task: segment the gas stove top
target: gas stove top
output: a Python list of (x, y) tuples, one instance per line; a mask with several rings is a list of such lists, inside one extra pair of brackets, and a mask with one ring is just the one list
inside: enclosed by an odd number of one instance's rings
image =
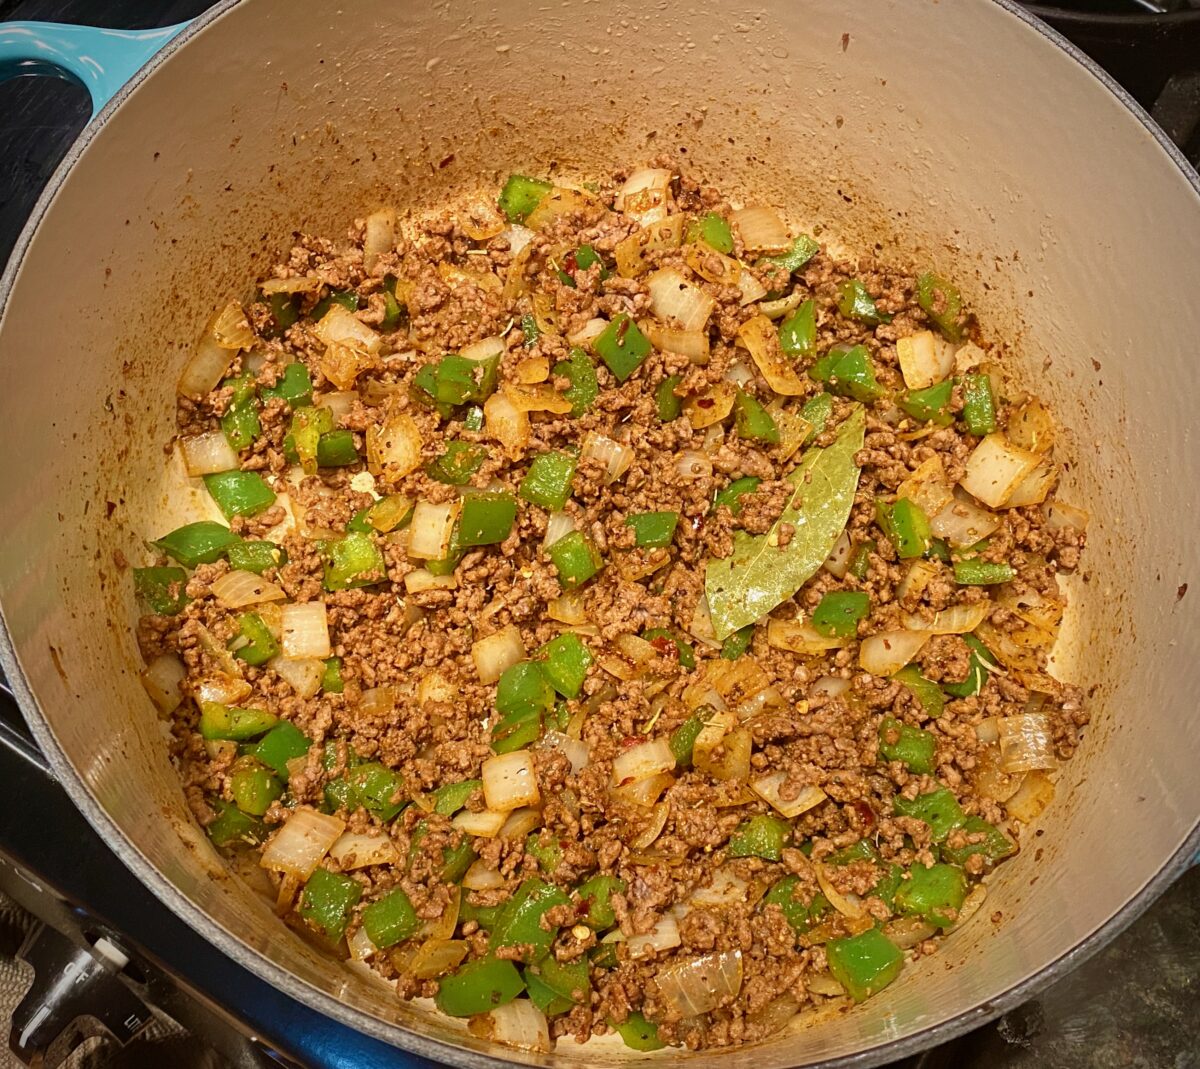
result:
[[(27, 733), (10, 695), (0, 692), (0, 813), (37, 816), (0, 822), (0, 963), (16, 955), (34, 968), (32, 985), (14, 1012), (0, 1000), (0, 1016), (10, 1011), (12, 1064), (83, 1065), (69, 1050), (88, 1034), (105, 1036), (104, 1050), (88, 1056), (86, 1066), (253, 1068), (283, 1065), (303, 1069), (423, 1069), (431, 1064), (363, 1037), (289, 999), (223, 956), (157, 901), (109, 851), (54, 781)], [(893, 1069), (1019, 1069), (1099, 1066), (1200, 1067), (1200, 1017), (1195, 1012), (1200, 963), (1200, 871), (1193, 869), (1107, 949), (1029, 1003), (965, 1037), (897, 1064)], [(1200, 0), (1061, 0), (1055, 5), (1031, 5), (1106, 66), (1153, 115), (1196, 163), (1200, 158)], [(50, 172), (91, 114), (83, 88), (45, 77), (0, 81), (0, 264), (4, 261)], [(0, 0), (0, 19), (39, 19), (135, 28), (172, 24), (194, 17), (210, 5), (199, 0), (160, 0), (141, 3), (94, 0)], [(3, 898), (26, 912), (16, 934), (5, 923)]]

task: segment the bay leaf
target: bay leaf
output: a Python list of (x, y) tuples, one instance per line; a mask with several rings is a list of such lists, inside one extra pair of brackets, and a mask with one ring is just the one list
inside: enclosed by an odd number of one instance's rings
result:
[[(865, 411), (860, 407), (844, 420), (833, 443), (824, 448), (811, 448), (803, 454), (798, 465), (786, 478), (796, 489), (788, 505), (768, 533), (754, 536), (739, 530), (734, 533), (732, 554), (726, 558), (709, 560), (706, 570), (706, 593), (714, 631), (720, 641), (739, 628), (757, 621), (794, 594), (825, 562), (848, 520), (861, 474), (853, 458), (864, 445)], [(778, 545), (779, 526), (786, 521), (795, 529), (785, 545)]]

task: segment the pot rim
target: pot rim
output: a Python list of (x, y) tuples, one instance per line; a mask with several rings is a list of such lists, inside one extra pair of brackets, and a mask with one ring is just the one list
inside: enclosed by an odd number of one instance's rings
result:
[[(228, 932), (159, 872), (101, 807), (59, 745), (18, 660), (3, 609), (0, 604), (0, 666), (52, 773), (84, 816), (122, 862), (176, 915), (235, 962), (298, 1002), (354, 1030), (418, 1056), (471, 1069), (488, 1069), (513, 1064), (517, 1059), (481, 1053), (420, 1034), (402, 1024), (386, 1021), (346, 1004), (295, 975)], [(1113, 915), (1064, 954), (1027, 979), (953, 1017), (867, 1049), (818, 1063), (812, 1069), (867, 1069), (926, 1050), (971, 1031), (1021, 1003), (1097, 953), (1126, 928), (1200, 856), (1200, 816), (1171, 858)], [(178, 50), (245, 0), (222, 0), (196, 18), (142, 67), (83, 129), (47, 182), (18, 238), (0, 280), (0, 324), (26, 252), (70, 170), (132, 92)], [(990, 1), (1049, 41), (1086, 70), (1136, 117), (1200, 197), (1200, 176), (1180, 150), (1129, 93), (1079, 48), (1014, 0)]]

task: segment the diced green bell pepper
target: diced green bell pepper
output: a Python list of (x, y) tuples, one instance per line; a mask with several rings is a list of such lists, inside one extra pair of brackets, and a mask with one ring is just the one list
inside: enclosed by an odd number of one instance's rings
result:
[(465, 896), (461, 902), (459, 918), (462, 923), (473, 920), (483, 929), (490, 932), (498, 920), (504, 904), (497, 904), (489, 906), (478, 906), (471, 903)]
[(570, 699), (577, 698), (593, 660), (593, 656), (588, 647), (578, 635), (572, 632), (566, 632), (545, 643), (537, 652), (545, 676), (557, 692), (565, 698)]
[(574, 1006), (571, 1001), (558, 993), (529, 969), (526, 969), (524, 975), (526, 990), (530, 1000), (548, 1019), (568, 1011)]
[(242, 540), (225, 526), (213, 521), (198, 521), (180, 527), (152, 543), (157, 548), (186, 568), (194, 568), (201, 564), (212, 563), (219, 559), (226, 547)]
[(841, 282), (838, 287), (839, 297), (838, 308), (841, 315), (871, 326), (890, 323), (894, 317), (880, 311), (863, 283), (857, 279)]
[(288, 762), (307, 755), (312, 742), (292, 722), (284, 720), (271, 729), (255, 746), (250, 753), (264, 764), (273, 769), (285, 784), (289, 780)]
[(721, 658), (727, 660), (735, 660), (747, 653), (752, 644), (754, 633), (754, 625), (750, 624), (732, 633), (723, 641), (720, 653)]
[(241, 643), (234, 651), (234, 656), (249, 665), (256, 666), (264, 664), (280, 652), (280, 645), (257, 612), (246, 612), (239, 617), (239, 638)]
[(894, 674), (892, 678), (903, 684), (913, 695), (930, 717), (935, 718), (942, 716), (945, 704), (945, 695), (937, 684), (923, 676), (915, 665), (910, 664)]
[(527, 748), (541, 737), (543, 725), (543, 713), (538, 711), (501, 718), (492, 728), (491, 746), (494, 753), (499, 755)]
[(538, 326), (536, 317), (531, 314), (522, 315), (520, 326), (523, 336), (523, 344), (525, 348), (531, 348), (535, 345), (541, 334), (540, 328)]
[(779, 327), (779, 338), (781, 349), (791, 357), (808, 359), (815, 352), (816, 336), (815, 304), (812, 299), (805, 301), (784, 318)]
[(591, 988), (587, 958), (579, 958), (571, 962), (559, 962), (551, 953), (525, 970), (527, 983), (532, 974), (549, 987), (558, 995), (575, 1005), (587, 1003)]
[(643, 548), (659, 548), (671, 545), (679, 518), (679, 513), (672, 511), (640, 513), (629, 515), (626, 520), (626, 525), (634, 529), (636, 546)]
[(488, 956), (466, 963), (453, 973), (441, 979), (434, 1003), (441, 1012), (453, 1017), (468, 1017), (488, 1012), (512, 1001), (525, 990), (525, 984), (513, 961)]
[(733, 236), (729, 223), (718, 213), (710, 211), (699, 217), (691, 220), (686, 228), (685, 239), (687, 243), (702, 241), (714, 250), (725, 255), (733, 254), (734, 247)]
[(281, 335), (299, 320), (300, 312), (296, 294), (277, 292), (269, 295), (268, 301), (276, 327), (276, 334)]
[(571, 416), (577, 418), (586, 413), (592, 407), (598, 395), (599, 389), (595, 366), (586, 352), (582, 348), (572, 347), (567, 360), (557, 362), (553, 368), (553, 376), (568, 378), (570, 385), (563, 393), (563, 397), (572, 403)]
[(990, 668), (996, 667), (995, 659), (983, 643), (975, 635), (968, 634), (960, 636), (971, 649), (968, 674), (964, 682), (943, 684), (941, 688), (946, 694), (956, 698), (970, 697), (979, 693), (988, 680)]
[[(951, 847), (948, 842), (943, 842), (940, 852), (943, 859), (956, 865), (964, 866), (972, 855), (981, 855), (988, 867), (1016, 853), (1016, 844), (1000, 829), (978, 816), (968, 816), (957, 831), (967, 836), (983, 836), (979, 842), (964, 842), (960, 847)], [(953, 834), (947, 839), (954, 838)]]
[(339, 942), (344, 934), (350, 918), (350, 913), (361, 897), (363, 888), (358, 882), (349, 876), (318, 868), (310, 876), (303, 889), (299, 909), (300, 916), (314, 924), (334, 943)]
[(339, 539), (331, 540), (325, 543), (324, 587), (331, 592), (366, 586), (382, 582), (387, 578), (386, 563), (379, 546), (371, 535), (357, 532), (349, 532)]
[(403, 889), (395, 888), (365, 908), (362, 913), (362, 924), (372, 942), (381, 949), (393, 946), (415, 935), (424, 924), (417, 915), (410, 899)]
[(898, 406), (908, 415), (915, 419), (943, 426), (950, 426), (953, 422), (953, 416), (950, 410), (953, 387), (952, 381), (948, 379), (940, 383), (926, 388), (907, 391), (897, 399)]
[(669, 739), (669, 744), (677, 764), (682, 769), (692, 765), (694, 744), (704, 726), (706, 721), (704, 716), (697, 712), (687, 719), (674, 730)]
[(803, 444), (807, 445), (824, 432), (833, 410), (833, 398), (830, 393), (822, 392), (809, 399), (802, 408), (800, 414), (812, 427)]
[(460, 486), (467, 484), (486, 459), (486, 450), (482, 445), (461, 441), (453, 440), (446, 443), (445, 451), (437, 458), (428, 464), (426, 470), (428, 475), (435, 480), (451, 485)]
[(836, 345), (810, 367), (809, 374), (813, 379), (823, 383), (834, 393), (852, 398), (863, 403), (869, 403), (884, 395), (885, 391), (876, 380), (873, 366), (867, 347), (861, 344), (856, 346)]
[(227, 546), (225, 555), (232, 569), (249, 571), (261, 575), (268, 569), (278, 567), (286, 563), (288, 558), (285, 550), (275, 543), (263, 540), (257, 541), (238, 541)]
[(351, 312), (357, 310), (359, 303), (359, 297), (356, 291), (350, 290), (332, 290), (317, 302), (309, 313), (310, 317), (313, 321), (320, 321), (328, 312), (335, 303)]
[(939, 928), (950, 927), (957, 919), (957, 911), (961, 908), (967, 892), (967, 881), (964, 871), (957, 866), (938, 863), (927, 868), (918, 862), (909, 869), (909, 878), (901, 883), (895, 897), (896, 905), (902, 912), (919, 915), (929, 923)]
[(344, 684), (341, 671), (342, 665), (341, 658), (336, 656), (325, 659), (321, 683), (321, 690), (328, 694), (339, 694), (344, 692)]
[(633, 320), (626, 314), (620, 312), (594, 341), (593, 346), (596, 353), (604, 362), (619, 382), (624, 382), (632, 375), (651, 352), (652, 346)]
[(940, 787), (935, 790), (911, 800), (898, 796), (894, 799), (894, 811), (897, 815), (910, 816), (922, 820), (930, 826), (932, 842), (941, 844), (952, 831), (962, 826), (966, 818), (954, 794), (945, 787)]
[(144, 601), (153, 613), (161, 615), (174, 615), (180, 612), (190, 600), (186, 593), (188, 574), (183, 568), (171, 567), (151, 567), (147, 568), (134, 568), (133, 573), (135, 594)]
[(928, 518), (919, 505), (907, 498), (903, 498), (890, 505), (880, 500), (876, 502), (876, 521), (894, 546), (899, 557), (905, 559), (923, 556), (932, 543), (932, 532)]
[(963, 305), (960, 292), (954, 285), (932, 272), (926, 272), (917, 278), (917, 300), (920, 307), (948, 340), (959, 343), (963, 337), (963, 329), (960, 320)]
[(561, 889), (539, 878), (535, 877), (524, 880), (506, 904), (489, 938), (489, 949), (493, 951), (504, 947), (519, 946), (524, 948), (522, 959), (527, 963), (543, 957), (549, 950), (558, 931), (558, 926), (550, 924), (543, 926), (542, 922), (546, 914), (557, 905), (569, 905), (569, 899)]
[(285, 458), (300, 465), (306, 474), (313, 475), (318, 471), (318, 453), (321, 436), (333, 430), (333, 416), (330, 408), (322, 407), (302, 406), (294, 409), (289, 430), (282, 444)]
[(474, 492), (464, 495), (455, 540), (458, 547), (469, 547), (501, 543), (509, 536), (516, 518), (517, 502), (513, 495), (507, 492)]
[(267, 832), (263, 822), (255, 817), (244, 813), (235, 806), (218, 798), (214, 798), (209, 801), (218, 814), (215, 820), (207, 826), (206, 831), (214, 846), (221, 848), (236, 846), (257, 846), (265, 839)]
[[(447, 883), (456, 883), (461, 880), (477, 856), (472, 846), (470, 837), (459, 834), (453, 845), (443, 846), (440, 879)], [(409, 861), (410, 869), (413, 859), (423, 852), (423, 841), (430, 831), (427, 820), (422, 820), (415, 826), (410, 840)]]
[(738, 389), (735, 400), (735, 427), (738, 437), (771, 445), (777, 445), (781, 442), (779, 429), (771, 415), (756, 398)]
[(278, 717), (264, 710), (233, 707), (210, 701), (202, 701), (199, 728), (202, 737), (211, 740), (224, 740), (245, 741), (253, 739), (263, 734), (276, 724)]
[(876, 544), (873, 540), (856, 545), (852, 551), (848, 560), (847, 572), (858, 580), (865, 580), (870, 570), (870, 554), (876, 550)]
[(681, 417), (683, 408), (683, 399), (675, 391), (682, 381), (682, 375), (675, 374), (667, 377), (659, 384), (655, 391), (656, 409), (658, 417), (662, 422), (670, 422)]
[(770, 263), (785, 270), (789, 273), (794, 273), (806, 264), (820, 249), (819, 243), (806, 235), (798, 235), (787, 251), (779, 255), (766, 257), (759, 263)]
[(522, 661), (508, 667), (501, 675), (497, 684), (496, 707), (501, 716), (522, 718), (547, 712), (553, 706), (555, 699), (554, 689), (544, 669), (543, 663), (534, 661)]
[(518, 493), (525, 500), (552, 511), (562, 510), (571, 494), (572, 483), (578, 461), (576, 455), (561, 451), (553, 451), (540, 454), (533, 459), (519, 486)]
[(734, 831), (730, 839), (727, 852), (729, 857), (756, 857), (771, 861), (781, 861), (782, 851), (790, 838), (791, 828), (786, 821), (773, 816), (759, 814), (744, 820)]
[(300, 362), (294, 362), (287, 365), (274, 386), (262, 387), (259, 392), (263, 400), (278, 398), (286, 401), (292, 409), (312, 405), (313, 398), (311, 377), (306, 365)]
[(482, 782), (477, 779), (468, 779), (440, 786), (431, 795), (434, 801), (434, 811), (440, 815), (448, 817), (452, 816), (464, 807), (474, 792), (482, 789)]
[(249, 758), (240, 758), (232, 767), (230, 778), (230, 788), (234, 802), (241, 811), (255, 816), (262, 816), (283, 793), (283, 784), (273, 773), (256, 760)]
[(563, 263), (563, 268), (558, 271), (558, 277), (564, 284), (573, 288), (577, 287), (575, 275), (580, 271), (585, 271), (596, 264), (601, 264), (600, 280), (609, 278), (609, 273), (599, 253), (590, 244), (583, 244), (573, 251), (566, 254)]
[(824, 595), (811, 617), (811, 624), (816, 631), (825, 637), (853, 637), (857, 632), (857, 624), (870, 613), (870, 597), (865, 591), (833, 591)]
[(584, 924), (598, 932), (612, 928), (616, 923), (615, 911), (611, 901), (613, 893), (623, 894), (627, 888), (625, 881), (614, 875), (599, 874), (590, 878), (576, 889), (575, 894), (581, 901), (587, 903), (587, 912), (581, 919)]
[(405, 316), (405, 308), (396, 297), (392, 289), (385, 288), (383, 294), (385, 303), (384, 315), (379, 328), (382, 333), (393, 333), (400, 327)]
[(855, 936), (832, 940), (826, 944), (827, 961), (831, 972), (855, 1002), (861, 1002), (882, 990), (898, 976), (904, 966), (904, 955), (878, 928), (872, 928)]
[(603, 561), (597, 549), (589, 537), (580, 531), (572, 531), (549, 546), (546, 551), (557, 571), (560, 584), (566, 590), (576, 589), (584, 584), (599, 572), (603, 566)]
[(666, 1045), (658, 1036), (658, 1029), (656, 1024), (646, 1019), (641, 1012), (632, 1011), (624, 1022), (618, 1023), (610, 1019), (608, 1023), (619, 1035), (626, 1047), (639, 1052), (647, 1053), (663, 1049)]
[(319, 435), (316, 456), (318, 467), (324, 468), (349, 466), (359, 462), (361, 458), (355, 446), (353, 432), (345, 429), (336, 429)]
[(346, 777), (359, 804), (384, 822), (391, 821), (407, 804), (403, 776), (378, 762), (367, 762), (347, 770)]
[(827, 899), (819, 892), (814, 895), (810, 903), (806, 903), (794, 896), (799, 883), (798, 877), (791, 874), (780, 879), (773, 885), (764, 898), (764, 905), (776, 905), (781, 909), (786, 919), (797, 935), (805, 934), (831, 907)]
[(761, 482), (761, 478), (756, 476), (744, 476), (733, 481), (715, 494), (713, 504), (714, 508), (723, 505), (729, 509), (732, 515), (736, 516), (740, 514), (742, 506), (740, 499), (744, 495), (753, 493)]
[(525, 842), (525, 852), (537, 862), (540, 871), (551, 877), (560, 865), (563, 851), (559, 842), (548, 830), (530, 832)]
[(232, 396), (225, 413), (221, 418), (221, 426), (231, 447), (237, 452), (246, 448), (262, 433), (255, 393), (255, 377), (250, 371), (224, 380), (221, 385), (232, 389)]
[(985, 561), (977, 558), (970, 558), (954, 561), (953, 568), (955, 580), (959, 585), (994, 585), (1013, 581), (1017, 575), (1015, 570), (1009, 563)]
[(962, 418), (971, 434), (982, 437), (992, 433), (997, 429), (996, 410), (990, 376), (984, 373), (968, 373), (963, 378), (963, 401)]
[(551, 182), (513, 173), (507, 180), (498, 198), (498, 206), (510, 223), (523, 223), (553, 187)]
[(885, 761), (901, 761), (914, 773), (931, 775), (936, 767), (936, 738), (932, 733), (904, 724), (892, 717), (885, 717), (879, 726), (879, 752)]

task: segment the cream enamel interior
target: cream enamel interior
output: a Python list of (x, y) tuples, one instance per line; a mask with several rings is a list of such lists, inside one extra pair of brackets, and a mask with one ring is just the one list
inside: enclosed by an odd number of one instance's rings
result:
[[(1200, 326), (1200, 195), (1142, 124), (1096, 78), (1023, 21), (988, 0), (764, 1), (759, 5), (589, 3), (409, 4), (362, 0), (343, 11), (313, 0), (244, 0), (207, 25), (145, 80), (103, 125), (61, 187), (23, 260), (0, 325), (4, 370), (0, 504), (9, 524), (0, 566), (0, 597), (20, 667), (38, 702), (26, 708), (43, 741), (55, 740), (95, 807), (161, 881), (248, 949), (244, 961), (261, 972), (269, 961), (293, 974), (295, 994), (328, 1008), (319, 992), (344, 1001), (351, 1022), (408, 1047), (414, 1035), (459, 1045), (458, 1061), (486, 1047), (307, 947), (224, 869), (189, 819), (153, 713), (138, 684), (131, 587), (114, 554), (142, 563), (141, 539), (169, 528), (158, 472), (173, 419), (172, 391), (185, 351), (215, 305), (245, 289), (298, 230), (334, 235), (380, 202), (415, 208), (509, 172), (596, 171), (666, 153), (728, 187), (786, 208), (793, 221), (844, 244), (939, 268), (959, 280), (987, 328), (1057, 409), (1072, 462), (1064, 497), (1092, 511), (1091, 541), (1060, 658), (1063, 677), (1097, 682), (1093, 724), (1036, 841), (993, 879), (984, 914), (867, 1006), (757, 1048), (718, 1056), (726, 1066), (795, 1066), (863, 1052), (964, 1014), (985, 1015), (991, 1002), (1067, 953), (1119, 911), (1178, 850), (1200, 815), (1199, 724), (1192, 681), (1200, 656), (1197, 599), (1176, 594), (1197, 572), (1194, 355)], [(563, 1043), (551, 1062), (607, 1064), (620, 1050)]]

